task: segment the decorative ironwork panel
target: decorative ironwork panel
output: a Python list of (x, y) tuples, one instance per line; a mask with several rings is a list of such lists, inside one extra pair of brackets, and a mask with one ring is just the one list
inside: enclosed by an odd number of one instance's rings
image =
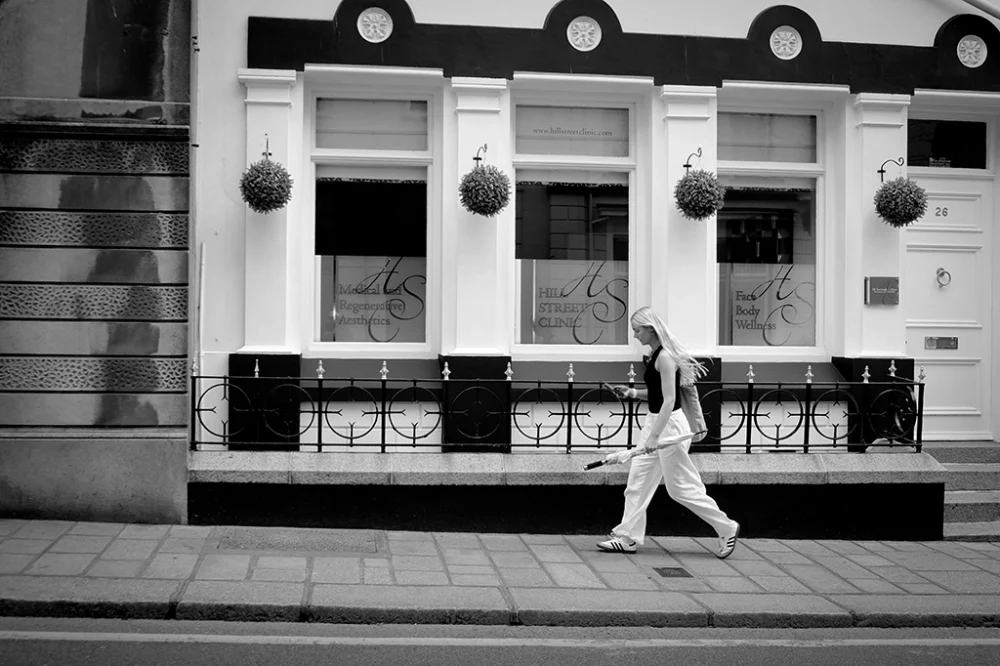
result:
[(64, 391), (177, 392), (185, 391), (187, 386), (187, 363), (186, 359), (34, 357), (0, 357), (0, 391)]
[(188, 287), (48, 285), (30, 285), (0, 284), (0, 317), (6, 318), (102, 320), (107, 319), (161, 321), (186, 321), (188, 316)]
[[(205, 441), (251, 445), (298, 445), (308, 433), (311, 444), (356, 447), (418, 446), (439, 442), (442, 447), (483, 441), (509, 426), (511, 450), (546, 449), (566, 452), (635, 447), (640, 443), (646, 408), (639, 400), (617, 397), (600, 382), (523, 381), (493, 380), (450, 381), (445, 370), (442, 380), (390, 379), (384, 365), (381, 380), (366, 378), (326, 378), (321, 363), (314, 378), (203, 377), (193, 376), (191, 385), (192, 445)], [(805, 382), (757, 383), (702, 382), (700, 396), (710, 433), (699, 445), (715, 446), (717, 451), (756, 452), (803, 452), (846, 448), (849, 452), (872, 444), (920, 447), (924, 384), (899, 377), (887, 382), (814, 382), (807, 371)], [(253, 433), (247, 433), (247, 415), (254, 415)], [(457, 433), (461, 440), (450, 440), (449, 432)]]
[(101, 173), (179, 175), (187, 175), (189, 171), (189, 147), (187, 142), (171, 141), (145, 141), (102, 139), (57, 139), (20, 137), (14, 136), (0, 141), (0, 171), (33, 171), (75, 173)]
[(189, 216), (185, 214), (147, 213), (92, 213), (49, 211), (0, 211), (0, 245), (73, 246), (99, 247), (187, 248), (189, 240)]

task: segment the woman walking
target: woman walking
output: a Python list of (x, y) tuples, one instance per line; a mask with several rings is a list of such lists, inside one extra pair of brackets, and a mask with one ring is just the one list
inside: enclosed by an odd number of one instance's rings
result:
[(662, 478), (671, 498), (689, 509), (713, 527), (720, 539), (715, 553), (720, 559), (728, 557), (735, 548), (740, 528), (739, 524), (729, 518), (707, 494), (699, 473), (689, 455), (691, 429), (681, 407), (680, 386), (693, 383), (707, 371), (670, 333), (660, 315), (648, 307), (642, 307), (631, 316), (631, 323), (635, 338), (642, 344), (650, 347), (651, 351), (643, 378), (646, 389), (637, 389), (619, 385), (612, 388), (618, 396), (646, 399), (649, 409), (636, 449), (611, 454), (604, 460), (610, 464), (632, 460), (625, 494), (625, 506), (622, 520), (612, 531), (609, 539), (596, 544), (603, 551), (632, 553), (645, 541), (646, 511)]

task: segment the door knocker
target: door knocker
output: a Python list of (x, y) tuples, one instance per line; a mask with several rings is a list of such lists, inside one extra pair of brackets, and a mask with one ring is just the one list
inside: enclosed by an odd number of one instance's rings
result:
[(948, 271), (943, 268), (938, 268), (936, 272), (936, 277), (938, 288), (942, 288), (948, 286), (951, 282), (951, 275)]

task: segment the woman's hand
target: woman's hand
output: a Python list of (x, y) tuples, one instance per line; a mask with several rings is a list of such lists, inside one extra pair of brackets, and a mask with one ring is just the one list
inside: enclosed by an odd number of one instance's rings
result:
[(614, 393), (618, 398), (623, 399), (632, 398), (634, 399), (638, 397), (638, 390), (624, 385), (610, 385), (604, 382), (603, 386), (608, 390)]

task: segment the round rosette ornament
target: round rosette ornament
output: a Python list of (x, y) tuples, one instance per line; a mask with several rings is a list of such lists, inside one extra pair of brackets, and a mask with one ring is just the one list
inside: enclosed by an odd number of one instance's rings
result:
[(882, 184), (877, 191), (874, 197), (874, 202), (877, 213), (886, 223), (896, 228), (901, 228), (913, 223), (924, 215), (927, 209), (927, 196), (925, 190), (915, 182), (905, 177), (899, 177)]
[(240, 181), (240, 190), (243, 199), (254, 212), (265, 214), (278, 210), (285, 206), (290, 200), (293, 181), (287, 170), (281, 164), (270, 160), (270, 153), (266, 147), (262, 159), (252, 164), (243, 174)]
[(487, 150), (485, 145), (478, 150), (475, 158), (476, 166), (462, 177), (459, 189), (461, 205), (468, 211), (486, 217), (493, 217), (503, 210), (508, 204), (510, 199), (510, 179), (503, 171), (493, 165), (482, 165), (479, 152)]
[(700, 169), (688, 171), (676, 184), (674, 193), (677, 207), (684, 217), (695, 220), (702, 220), (710, 217), (723, 207), (726, 191), (726, 187), (720, 183), (715, 173)]

